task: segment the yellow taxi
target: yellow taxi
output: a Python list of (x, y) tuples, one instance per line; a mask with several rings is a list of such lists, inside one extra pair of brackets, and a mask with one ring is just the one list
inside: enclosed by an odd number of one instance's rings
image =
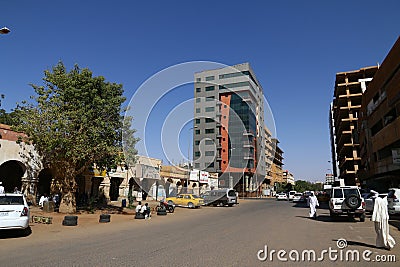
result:
[(180, 194), (174, 197), (170, 197), (166, 198), (167, 203), (172, 205), (188, 207), (189, 208), (197, 208), (204, 204), (204, 200), (196, 195), (192, 194)]

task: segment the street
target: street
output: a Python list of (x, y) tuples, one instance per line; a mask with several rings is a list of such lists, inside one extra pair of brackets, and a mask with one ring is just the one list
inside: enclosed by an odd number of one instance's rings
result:
[[(240, 205), (233, 207), (204, 207), (196, 209), (177, 208), (175, 213), (162, 216), (153, 215), (151, 220), (134, 220), (132, 216), (121, 215), (107, 224), (94, 223), (90, 226), (65, 227), (57, 224), (40, 227), (47, 227), (48, 231), (38, 230), (39, 226), (32, 225), (32, 235), (25, 237), (9, 237), (0, 239), (1, 252), (0, 261), (2, 266), (269, 266), (291, 266), (296, 265), (307, 266), (321, 264), (325, 266), (376, 266), (376, 255), (395, 255), (398, 262), (400, 258), (400, 232), (394, 227), (390, 225), (390, 231), (398, 245), (391, 251), (375, 248), (375, 232), (369, 216), (364, 223), (358, 221), (350, 222), (345, 218), (332, 222), (329, 217), (329, 209), (318, 209), (318, 220), (308, 219), (308, 210), (305, 205), (271, 199), (240, 199)], [(329, 259), (329, 253), (321, 254), (323, 250), (340, 250), (336, 242), (340, 239), (346, 239), (347, 245), (342, 251), (356, 250), (360, 252), (360, 262), (354, 262), (341, 260), (339, 252), (337, 259)], [(317, 262), (308, 261), (301, 262), (303, 250), (315, 250)], [(373, 254), (367, 255), (371, 262), (365, 261), (362, 256), (365, 250), (370, 250)], [(381, 266), (398, 266), (398, 263), (386, 262)], [(287, 254), (281, 254), (278, 259), (278, 250), (284, 250)], [(297, 254), (293, 250), (299, 251), (299, 260), (295, 262)], [(270, 250), (276, 250), (271, 259)], [(264, 254), (266, 246), (268, 251)], [(286, 258), (286, 262), (280, 260)]]

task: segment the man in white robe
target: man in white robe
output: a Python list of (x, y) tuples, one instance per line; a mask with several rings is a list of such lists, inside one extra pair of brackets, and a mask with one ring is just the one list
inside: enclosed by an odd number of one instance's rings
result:
[(387, 204), (388, 206), (387, 197), (381, 198), (377, 192), (372, 191), (375, 195), (375, 199), (374, 208), (371, 220), (374, 222), (376, 234), (377, 234), (376, 241), (376, 247), (381, 248), (383, 247), (390, 250), (394, 247), (395, 241), (391, 235), (390, 237), (389, 230), (389, 224), (388, 222), (389, 218)]
[(311, 194), (308, 199), (309, 206), (310, 208), (309, 217), (312, 218), (316, 218), (316, 207), (319, 206), (318, 200), (314, 193), (315, 192), (311, 192)]

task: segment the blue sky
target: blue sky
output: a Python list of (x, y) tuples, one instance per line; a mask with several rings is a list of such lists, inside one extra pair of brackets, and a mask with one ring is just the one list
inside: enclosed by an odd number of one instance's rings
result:
[[(383, 60), (399, 35), (400, 17), (398, 13), (400, 2), (395, 1), (167, 1), (8, 1), (1, 4), (0, 15), (0, 27), (6, 26), (13, 31), (7, 35), (0, 35), (0, 94), (6, 94), (1, 107), (9, 110), (15, 107), (15, 103), (29, 98), (33, 93), (30, 83), (41, 84), (44, 70), (51, 68), (61, 59), (69, 69), (76, 63), (93, 71), (95, 75), (102, 75), (109, 81), (124, 84), (126, 98), (130, 99), (141, 84), (157, 72), (175, 64), (199, 60), (219, 62), (228, 65), (249, 62), (262, 85), (275, 119), (277, 135), (284, 153), (284, 167), (294, 173), (296, 179), (322, 180), (329, 167), (330, 153), (328, 123), (328, 109), (333, 96), (335, 73), (375, 65)], [(160, 102), (157, 110), (161, 113), (170, 111), (176, 104), (193, 97), (193, 86), (182, 86)], [(181, 131), (180, 142), (182, 154), (186, 155), (189, 125)], [(163, 157), (159, 142), (155, 141), (151, 146), (150, 156)], [(156, 140), (160, 126), (153, 126), (151, 133)], [(174, 160), (178, 162), (183, 158), (178, 154)], [(162, 123), (162, 116), (155, 122)]]

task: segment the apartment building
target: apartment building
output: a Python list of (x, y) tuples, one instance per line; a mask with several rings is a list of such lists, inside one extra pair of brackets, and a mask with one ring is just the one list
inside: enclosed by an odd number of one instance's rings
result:
[(233, 187), (242, 194), (246, 194), (257, 189), (259, 184), (264, 180), (266, 171), (265, 150), (264, 99), (263, 90), (248, 62), (237, 65), (195, 73), (195, 91), (193, 149), (194, 168), (207, 171), (211, 173), (218, 173), (219, 181), (219, 187)]
[(362, 96), (368, 84), (372, 79), (378, 69), (377, 65), (352, 71), (344, 72), (340, 72), (336, 74), (336, 78), (334, 92), (334, 98), (331, 111), (332, 117), (331, 131), (335, 136), (330, 138), (335, 142), (332, 146), (333, 155), (337, 156), (332, 158), (332, 162), (337, 163), (339, 168), (338, 173), (338, 178), (344, 179), (345, 185), (355, 185), (360, 183), (357, 174), (361, 160), (360, 153), (360, 145), (358, 135), (358, 120), (360, 113), (362, 100)]
[(359, 170), (359, 174), (362, 184), (368, 187), (373, 188), (381, 192), (387, 192), (388, 187), (400, 187), (400, 59), (400, 38), (398, 38), (394, 45), (375, 74), (373, 81), (368, 85), (367, 89), (362, 98), (361, 118), (359, 123), (360, 135), (361, 168)]
[(283, 155), (283, 151), (279, 146), (279, 140), (275, 138), (272, 138), (272, 143), (275, 148), (275, 151), (272, 163), (270, 172), (271, 180), (271, 185), (275, 185), (277, 183), (283, 183), (285, 182), (284, 178), (283, 169)]

